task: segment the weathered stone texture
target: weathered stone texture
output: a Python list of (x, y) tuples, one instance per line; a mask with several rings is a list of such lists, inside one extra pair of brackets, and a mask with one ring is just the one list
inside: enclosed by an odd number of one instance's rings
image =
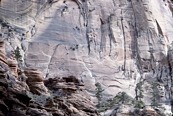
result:
[[(1, 26), (0, 30), (9, 47), (6, 51), (8, 52), (18, 46), (21, 50), (23, 60), (22, 65), (24, 67), (35, 67), (43, 73), (43, 78), (53, 78), (73, 75), (79, 79), (82, 84), (83, 82), (90, 95), (92, 100), (96, 102), (95, 98), (96, 88), (95, 84), (100, 83), (103, 90), (102, 93), (102, 100), (112, 99), (118, 93), (123, 91), (133, 98), (140, 99), (147, 105), (151, 105), (153, 96), (154, 96), (153, 92), (161, 91), (157, 93), (159, 97), (156, 101), (162, 106), (166, 108), (166, 113), (170, 112), (170, 104), (166, 105), (172, 100), (172, 91), (170, 91), (172, 87), (172, 61), (173, 57), (172, 57), (173, 25), (173, 4), (171, 0), (50, 0), (39, 0), (30, 1), (26, 5), (32, 4), (31, 7), (22, 6), (19, 10), (23, 8), (26, 10), (31, 9), (31, 12), (27, 12), (23, 14), (24, 19), (20, 18), (22, 22), (14, 23), (11, 18), (1, 14), (8, 22), (18, 27), (11, 26), (12, 29), (17, 28), (17, 30), (12, 30), (11, 36), (7, 34), (10, 29), (5, 26)], [(13, 5), (7, 0), (1, 0), (3, 4), (0, 8), (6, 8)], [(17, 18), (17, 10), (9, 11), (14, 13), (13, 17)], [(142, 90), (143, 97), (139, 98), (138, 92)], [(15, 6), (18, 4), (22, 5), (22, 3), (16, 2)], [(29, 24), (28, 20), (34, 22)], [(140, 83), (141, 84), (140, 89), (138, 88)], [(28, 23), (21, 23), (26, 21)], [(109, 111), (105, 113), (108, 114)]]

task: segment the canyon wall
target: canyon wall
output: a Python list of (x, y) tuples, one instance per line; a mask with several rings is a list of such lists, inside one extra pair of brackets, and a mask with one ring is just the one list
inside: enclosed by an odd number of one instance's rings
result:
[(104, 108), (105, 115), (112, 115), (116, 112), (117, 115), (131, 110), (132, 105), (121, 103), (121, 105), (105, 106), (108, 101), (112, 100), (121, 93), (125, 93), (130, 98), (134, 99), (137, 104), (142, 102), (146, 108), (147, 107), (157, 108), (166, 114), (171, 114), (172, 97), (173, 87), (172, 89), (173, 51), (173, 19), (173, 2), (170, 0), (44, 0), (24, 1), (20, 0), (13, 2), (10, 0), (1, 0), (0, 10), (1, 26), (0, 28), (2, 36), (8, 47), (6, 49), (8, 55), (18, 47), (20, 49), (21, 59), (19, 62), (21, 68), (28, 67), (33, 67), (43, 72), (44, 79), (67, 76), (75, 76), (83, 83), (91, 99), (100, 109)]

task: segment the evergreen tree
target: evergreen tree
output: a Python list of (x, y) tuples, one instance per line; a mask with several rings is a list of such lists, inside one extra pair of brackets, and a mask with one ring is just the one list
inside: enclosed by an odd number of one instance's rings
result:
[(14, 52), (15, 52), (15, 58), (18, 60), (16, 61), (20, 61), (22, 57), (20, 53), (20, 51), (19, 47), (17, 47)]
[(98, 100), (98, 104), (97, 107), (99, 108), (101, 104), (102, 96), (103, 89), (102, 88), (100, 83), (97, 83), (95, 84), (96, 88), (96, 96)]

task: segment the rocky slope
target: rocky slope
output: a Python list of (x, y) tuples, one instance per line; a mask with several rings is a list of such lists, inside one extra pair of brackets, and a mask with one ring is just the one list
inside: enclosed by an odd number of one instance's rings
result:
[[(0, 30), (6, 44), (6, 52), (8, 57), (12, 57), (12, 52), (19, 53), (17, 59), (19, 68), (23, 69), (27, 68), (25, 76), (31, 79), (31, 83), (28, 79), (27, 83), (32, 92), (38, 94), (42, 93), (47, 93), (48, 89), (43, 87), (44, 85), (43, 81), (40, 77), (47, 79), (50, 78), (76, 76), (80, 83), (83, 83), (90, 98), (95, 104), (102, 115), (125, 115), (138, 110), (140, 113), (134, 113), (142, 115), (140, 111), (144, 109), (144, 113), (148, 110), (152, 112), (158, 113), (163, 113), (166, 115), (171, 115), (171, 110), (173, 102), (172, 88), (173, 48), (172, 42), (173, 34), (173, 2), (170, 0), (32, 0), (22, 1), (0, 0), (0, 13), (1, 23)], [(12, 72), (17, 75), (15, 62), (12, 62), (11, 67), (13, 68)], [(41, 87), (41, 91), (36, 89)], [(35, 69), (40, 70), (35, 72)], [(34, 69), (29, 68), (34, 67)]]
[(7, 63), (7, 58), (5, 55), (4, 42), (0, 41), (0, 56), (4, 56), (0, 58), (0, 116), (97, 116), (99, 115), (93, 103), (92, 103), (84, 89), (82, 84), (80, 84), (79, 80), (73, 76), (60, 78), (58, 77), (52, 79), (52, 78), (45, 80), (43, 78), (42, 73), (35, 69), (28, 69), (28, 68), (23, 71), (19, 69), (17, 73), (14, 73), (14, 69), (10, 67), (12, 63)]

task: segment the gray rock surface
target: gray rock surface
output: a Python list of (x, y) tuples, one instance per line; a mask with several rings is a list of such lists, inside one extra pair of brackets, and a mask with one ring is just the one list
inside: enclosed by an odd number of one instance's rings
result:
[[(21, 63), (21, 67), (34, 67), (43, 72), (45, 78), (50, 78), (68, 76), (72, 75), (78, 78), (85, 86), (89, 93), (92, 100), (97, 104), (98, 102), (96, 98), (97, 88), (96, 83), (100, 83), (102, 89), (101, 93), (103, 102), (113, 98), (120, 92), (124, 92), (131, 97), (139, 101), (143, 101), (146, 106), (150, 105), (155, 108), (155, 106), (161, 106), (165, 108), (163, 112), (167, 115), (171, 113), (172, 91), (172, 74), (173, 66), (172, 61), (173, 57), (172, 53), (173, 29), (173, 4), (171, 0), (43, 0), (25, 1), (11, 2), (11, 0), (1, 0), (0, 13), (0, 18), (7, 22), (8, 26), (4, 26), (5, 23), (1, 23), (0, 31), (5, 39), (8, 46), (6, 50), (8, 54), (15, 50), (17, 46), (21, 49), (22, 60)], [(111, 107), (112, 111), (108, 110), (104, 114), (109, 116), (115, 107)], [(125, 106), (123, 111), (130, 111)]]

